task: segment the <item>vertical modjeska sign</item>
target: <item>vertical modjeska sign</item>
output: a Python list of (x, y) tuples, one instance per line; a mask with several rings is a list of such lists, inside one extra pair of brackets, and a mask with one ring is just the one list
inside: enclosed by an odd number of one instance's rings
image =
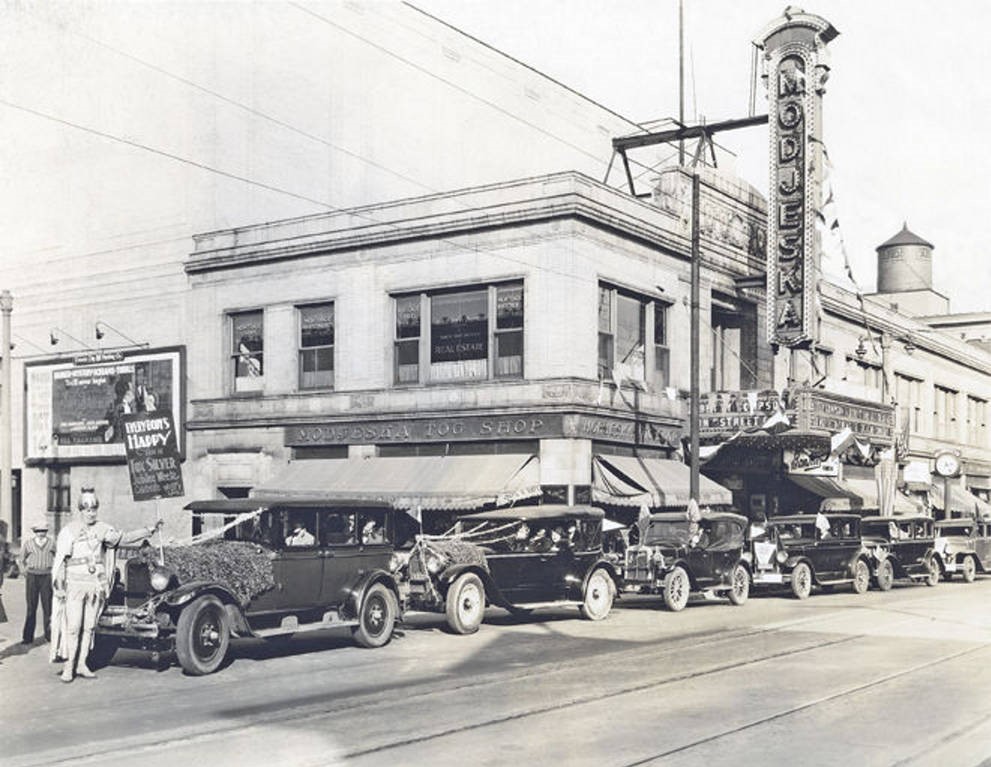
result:
[(770, 145), (769, 153), (770, 173), (768, 216), (767, 280), (768, 343), (790, 347), (800, 347), (815, 339), (816, 288), (820, 267), (820, 237), (815, 225), (821, 195), (823, 167), (821, 105), (829, 70), (825, 45), (839, 33), (824, 19), (789, 8), (788, 12), (765, 29), (756, 44), (765, 50), (769, 107)]

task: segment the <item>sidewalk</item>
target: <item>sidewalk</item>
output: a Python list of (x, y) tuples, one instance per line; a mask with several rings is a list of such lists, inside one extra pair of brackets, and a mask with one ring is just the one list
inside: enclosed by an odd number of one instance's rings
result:
[(0, 623), (0, 667), (6, 667), (11, 664), (11, 659), (30, 653), (47, 656), (49, 646), (44, 641), (43, 623), (44, 617), (39, 603), (35, 632), (37, 636), (33, 645), (21, 645), (21, 640), (26, 610), (25, 593), (25, 580), (23, 576), (15, 578), (5, 578), (0, 588), (4, 606), (8, 619), (7, 623)]

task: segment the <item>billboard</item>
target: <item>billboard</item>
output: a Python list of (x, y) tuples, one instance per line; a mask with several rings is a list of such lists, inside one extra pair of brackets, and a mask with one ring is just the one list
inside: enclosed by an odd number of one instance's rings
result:
[(86, 354), (67, 360), (34, 362), (25, 366), (26, 392), (25, 461), (37, 461), (95, 459), (125, 459), (123, 418), (131, 414), (169, 411), (176, 420), (179, 452), (184, 454), (184, 346), (160, 349)]

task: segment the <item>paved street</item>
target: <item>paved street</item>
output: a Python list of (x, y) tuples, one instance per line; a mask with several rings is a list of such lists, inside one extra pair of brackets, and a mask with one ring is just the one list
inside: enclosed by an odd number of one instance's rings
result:
[(208, 764), (491, 765), (550, 762), (571, 765), (835, 765), (848, 758), (862, 765), (979, 765), (991, 752), (991, 577), (970, 585), (902, 586), (887, 594), (872, 591), (861, 597), (842, 590), (802, 601), (761, 595), (736, 609), (723, 602), (695, 602), (679, 615), (663, 611), (655, 599), (625, 597), (604, 623), (589, 623), (562, 609), (520, 622), (495, 609), (476, 636), (447, 635), (438, 616), (417, 616), (384, 650), (359, 650), (343, 635), (296, 637), (285, 648), (254, 641), (237, 643), (229, 666), (210, 677), (186, 678), (177, 666), (157, 669), (148, 656), (122, 651), (96, 681), (58, 682), (45, 645), (19, 646), (23, 580), (6, 581), (2, 594), (12, 622), (0, 626), (0, 687), (3, 691), (1, 763), (7, 767), (56, 764), (119, 764), (131, 758), (145, 765)]

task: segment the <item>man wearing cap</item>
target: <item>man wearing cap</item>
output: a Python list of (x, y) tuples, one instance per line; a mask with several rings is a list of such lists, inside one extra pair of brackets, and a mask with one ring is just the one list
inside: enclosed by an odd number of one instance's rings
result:
[(34, 640), (37, 610), (39, 598), (41, 603), (44, 617), (44, 634), (47, 642), (51, 638), (52, 583), (51, 572), (54, 559), (54, 540), (48, 536), (48, 526), (44, 523), (36, 523), (31, 529), (34, 535), (23, 542), (19, 559), (20, 570), (25, 574), (25, 588), (27, 609), (22, 636), (22, 644), (32, 644)]

